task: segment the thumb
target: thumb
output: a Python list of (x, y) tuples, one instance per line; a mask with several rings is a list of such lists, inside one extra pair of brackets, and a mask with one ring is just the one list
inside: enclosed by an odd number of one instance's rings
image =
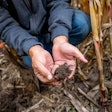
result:
[(84, 56), (79, 50), (78, 48), (74, 47), (73, 54), (74, 57), (82, 61), (82, 62), (87, 63), (88, 62), (86, 58)]

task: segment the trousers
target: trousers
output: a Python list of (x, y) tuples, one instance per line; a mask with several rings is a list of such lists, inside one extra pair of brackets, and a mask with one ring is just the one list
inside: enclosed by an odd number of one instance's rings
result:
[[(69, 43), (70, 43), (75, 46), (76, 46), (82, 42), (88, 35), (91, 31), (91, 25), (90, 16), (86, 14), (86, 13), (80, 10), (76, 9), (74, 9), (74, 13), (72, 21), (72, 28), (70, 32), (69, 33)], [(48, 42), (44, 39), (49, 38), (50, 38), (50, 34), (48, 33), (44, 34), (40, 34), (40, 36), (39, 41), (43, 44), (44, 48), (44, 49), (48, 51), (52, 54), (52, 46), (53, 46), (52, 42)], [(26, 66), (30, 68), (32, 67), (32, 64), (30, 56), (22, 56), (23, 61)]]

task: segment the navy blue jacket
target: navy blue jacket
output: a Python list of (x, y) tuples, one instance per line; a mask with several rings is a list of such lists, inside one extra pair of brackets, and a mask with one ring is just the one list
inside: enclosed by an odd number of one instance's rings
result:
[[(42, 42), (41, 44), (38, 40), (38, 35), (41, 31), (43, 26), (47, 25), (49, 31), (51, 35), (51, 42), (56, 36), (63, 35), (64, 35), (68, 37), (68, 34), (71, 29), (71, 25), (73, 13), (73, 9), (70, 6), (70, 0), (0, 0), (1, 1), (3, 1), (0, 4), (0, 35), (3, 40), (11, 47), (15, 49), (18, 53), (19, 55), (23, 55), (28, 54), (28, 51), (30, 47), (40, 44), (42, 47)], [(46, 23), (48, 22), (48, 26)]]

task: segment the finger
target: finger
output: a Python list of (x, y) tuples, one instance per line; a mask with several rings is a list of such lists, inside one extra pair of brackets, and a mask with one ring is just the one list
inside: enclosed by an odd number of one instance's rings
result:
[(36, 74), (37, 78), (42, 82), (46, 84), (48, 84), (56, 86), (61, 86), (62, 84), (62, 83), (57, 81), (49, 80), (39, 74)]
[(46, 83), (50, 83), (51, 81), (44, 77), (40, 74), (35, 74), (36, 76), (41, 82)]
[(39, 72), (38, 71), (38, 69), (34, 69), (34, 73), (36, 76)]
[(74, 76), (75, 72), (76, 66), (72, 66), (74, 67), (69, 69), (73, 71), (71, 73), (68, 77), (68, 79), (70, 79)]
[(57, 86), (61, 86), (62, 84), (62, 82), (52, 82), (48, 84), (51, 84), (49, 85)]
[(43, 64), (39, 63), (39, 65), (38, 63), (35, 69), (39, 68), (38, 69), (38, 71), (41, 75), (49, 80), (51, 80), (53, 77), (51, 73), (49, 71)]
[(86, 58), (84, 56), (75, 46), (74, 49), (73, 55), (78, 59), (86, 63), (88, 62)]
[(50, 65), (47, 65), (47, 68), (51, 73), (54, 65), (54, 64)]
[(73, 63), (75, 64), (69, 67), (69, 68), (72, 72), (69, 74), (68, 79), (71, 79), (75, 73), (76, 65), (76, 63)]

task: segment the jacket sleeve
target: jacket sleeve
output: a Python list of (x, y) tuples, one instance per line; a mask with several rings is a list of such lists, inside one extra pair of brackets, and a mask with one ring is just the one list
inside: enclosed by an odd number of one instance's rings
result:
[(12, 48), (13, 48), (17, 51), (19, 55), (23, 55), (28, 54), (28, 52), (29, 48), (33, 46), (38, 44), (42, 45), (42, 44), (38, 42), (38, 38), (31, 35), (24, 29), (14, 20), (6, 9), (2, 7), (0, 7), (0, 35), (1, 37), (5, 42), (7, 44)]
[(73, 12), (73, 8), (70, 7), (70, 0), (47, 0), (49, 1), (48, 3), (48, 7), (50, 11), (50, 15), (48, 23), (49, 25), (49, 31), (51, 34), (52, 41), (55, 37), (62, 35), (63, 35), (69, 38), (69, 36), (68, 36), (70, 29), (71, 31), (72, 22)]

